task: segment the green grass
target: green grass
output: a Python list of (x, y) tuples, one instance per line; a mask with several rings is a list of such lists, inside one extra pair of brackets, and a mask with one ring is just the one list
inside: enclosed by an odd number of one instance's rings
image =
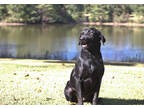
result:
[[(73, 63), (52, 63), (51, 61), (43, 60), (32, 60), (12, 59), (0, 59), (0, 104), (3, 105), (58, 105), (65, 105), (70, 104), (70, 103), (66, 101), (63, 92), (66, 83), (70, 76), (71, 71), (74, 65)], [(104, 74), (100, 92), (100, 95), (101, 99), (99, 104), (110, 105), (144, 105), (144, 67), (142, 66), (121, 66), (105, 65), (105, 74)], [(89, 104), (85, 103), (86, 105)]]

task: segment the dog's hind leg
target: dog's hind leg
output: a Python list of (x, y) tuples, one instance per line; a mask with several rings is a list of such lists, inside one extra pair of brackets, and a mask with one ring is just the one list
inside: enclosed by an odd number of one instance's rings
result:
[(65, 97), (67, 101), (73, 102), (77, 102), (76, 93), (72, 88), (69, 83), (69, 81), (68, 81), (64, 90)]

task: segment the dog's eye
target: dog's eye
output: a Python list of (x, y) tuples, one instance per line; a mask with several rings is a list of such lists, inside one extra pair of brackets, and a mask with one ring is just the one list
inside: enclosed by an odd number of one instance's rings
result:
[(80, 35), (84, 35), (84, 32), (81, 32)]

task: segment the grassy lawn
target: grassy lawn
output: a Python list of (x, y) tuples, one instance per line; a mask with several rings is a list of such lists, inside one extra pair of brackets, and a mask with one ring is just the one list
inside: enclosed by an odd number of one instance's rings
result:
[[(0, 105), (42, 105), (65, 105), (70, 104), (70, 103), (66, 101), (63, 92), (66, 83), (70, 76), (71, 71), (74, 65), (73, 63), (59, 63), (46, 60), (14, 59), (0, 59)], [(100, 92), (100, 95), (101, 99), (99, 104), (102, 105), (122, 105), (120, 104), (127, 105), (144, 105), (144, 65), (129, 66), (107, 65), (105, 65), (105, 74), (104, 74)], [(85, 103), (86, 105), (89, 103)]]

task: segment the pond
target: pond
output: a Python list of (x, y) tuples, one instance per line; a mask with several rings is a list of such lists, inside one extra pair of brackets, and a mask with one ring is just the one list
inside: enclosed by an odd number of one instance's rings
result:
[[(45, 59), (64, 60), (75, 60), (79, 54), (80, 48), (78, 44), (78, 40), (80, 31), (84, 26), (85, 25), (66, 25), (59, 24), (55, 25), (35, 25), (13, 26), (4, 26), (0, 27), (0, 57), (3, 58), (24, 58), (41, 59)], [(124, 62), (144, 62), (144, 28), (140, 27), (122, 27), (102, 26), (93, 26), (95, 27), (101, 31), (105, 37), (107, 41), (106, 41), (105, 45), (102, 45), (101, 50), (103, 57), (104, 61), (109, 62), (109, 61)]]

